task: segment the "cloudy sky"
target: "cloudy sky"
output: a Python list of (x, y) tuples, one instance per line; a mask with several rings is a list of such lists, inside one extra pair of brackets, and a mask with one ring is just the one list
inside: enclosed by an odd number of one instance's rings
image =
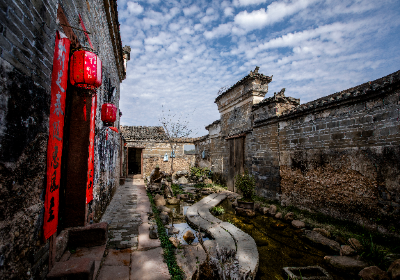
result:
[(122, 125), (160, 126), (159, 117), (163, 109), (185, 116), (199, 137), (208, 133), (203, 127), (220, 118), (215, 101), (219, 88), (233, 84), (259, 65), (262, 74), (273, 75), (266, 98), (285, 87), (287, 96), (298, 98), (304, 103), (392, 73), (400, 69), (400, 1), (396, 0), (239, 0), (226, 1), (188, 0), (156, 0), (136, 1), (118, 0), (119, 17), (123, 45), (132, 46), (131, 59), (128, 63), (127, 78), (122, 84), (120, 106), (123, 116), (121, 120)]

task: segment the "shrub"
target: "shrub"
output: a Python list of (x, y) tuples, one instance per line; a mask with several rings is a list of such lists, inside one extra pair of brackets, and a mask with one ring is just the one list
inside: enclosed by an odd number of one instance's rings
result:
[[(368, 237), (363, 234), (362, 235), (358, 237), (363, 248), (361, 253), (360, 256), (367, 262), (371, 265), (380, 267), (381, 269), (386, 270), (389, 266), (390, 263), (388, 259), (387, 260), (388, 251), (382, 248), (373, 241), (372, 234)], [(357, 248), (352, 248), (355, 249)]]
[(212, 207), (210, 210), (212, 214), (217, 215), (221, 215), (225, 213), (225, 211), (223, 207), (222, 206), (218, 206), (216, 207)]
[(171, 184), (171, 188), (173, 192), (173, 195), (176, 196), (177, 194), (181, 194), (184, 193), (184, 192), (181, 186), (180, 186), (176, 184)]
[(252, 199), (253, 195), (254, 195), (255, 183), (255, 179), (253, 175), (252, 175), (246, 170), (243, 174), (239, 174), (235, 176), (235, 186), (240, 190), (242, 194), (245, 199)]
[(191, 170), (191, 175), (196, 177), (197, 179), (201, 177), (206, 178), (204, 177), (208, 177), (212, 175), (210, 170), (206, 167), (205, 168), (195, 167), (191, 167), (190, 172)]

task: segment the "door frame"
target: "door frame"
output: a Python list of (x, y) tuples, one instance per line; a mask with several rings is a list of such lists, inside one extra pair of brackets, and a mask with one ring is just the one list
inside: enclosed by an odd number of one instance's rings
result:
[[(245, 144), (244, 146), (245, 140), (245, 134), (238, 135), (227, 138), (229, 145), (229, 155), (228, 162), (229, 166), (228, 173), (228, 178), (227, 182), (228, 186), (228, 190), (235, 192), (237, 192), (234, 181), (236, 175), (244, 172), (244, 164)], [(237, 155), (238, 151), (242, 151), (240, 155)], [(240, 156), (242, 159), (237, 158)]]
[(128, 178), (130, 176), (129, 169), (129, 149), (134, 149), (139, 150), (140, 148), (141, 156), (141, 167), (140, 174), (131, 174), (134, 175), (143, 175), (143, 154), (145, 147), (127, 147), (126, 156), (126, 173)]

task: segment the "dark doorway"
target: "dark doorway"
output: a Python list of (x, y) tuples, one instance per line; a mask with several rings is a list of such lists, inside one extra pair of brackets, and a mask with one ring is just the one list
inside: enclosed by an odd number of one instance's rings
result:
[(128, 174), (131, 175), (142, 174), (142, 149), (136, 148), (129, 148), (128, 151)]
[(229, 168), (227, 184), (229, 190), (234, 192), (237, 191), (234, 185), (235, 175), (244, 173), (244, 137), (239, 137), (237, 138), (230, 139), (228, 140), (229, 146)]

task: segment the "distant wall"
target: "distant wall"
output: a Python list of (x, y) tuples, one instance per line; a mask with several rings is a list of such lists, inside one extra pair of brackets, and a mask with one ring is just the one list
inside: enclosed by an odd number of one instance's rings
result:
[[(143, 178), (149, 176), (152, 171), (157, 165), (160, 167), (160, 171), (171, 172), (171, 152), (172, 150), (170, 145), (168, 142), (154, 141), (149, 140), (145, 141), (133, 141), (127, 140), (127, 148), (143, 148)], [(175, 157), (173, 162), (173, 166), (174, 172), (181, 170), (188, 170), (189, 172), (191, 166), (194, 166), (195, 155), (184, 155), (184, 145), (191, 144), (193, 143), (178, 143), (175, 153)], [(164, 161), (164, 156), (167, 152), (168, 157), (168, 161)]]

